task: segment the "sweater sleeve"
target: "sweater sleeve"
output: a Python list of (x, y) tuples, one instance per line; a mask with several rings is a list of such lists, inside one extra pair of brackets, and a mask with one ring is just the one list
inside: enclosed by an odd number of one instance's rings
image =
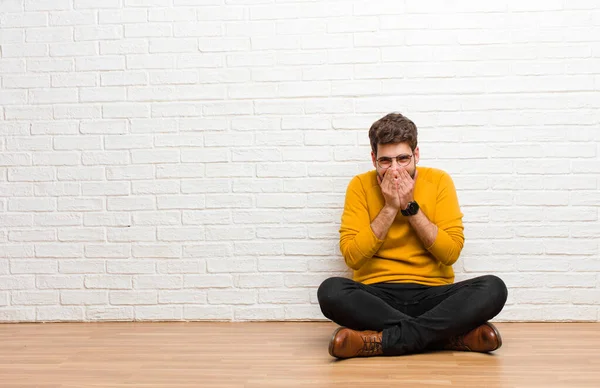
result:
[(453, 182), (451, 178), (448, 174), (444, 173), (439, 183), (435, 215), (433, 221), (438, 227), (438, 233), (432, 245), (426, 249), (439, 261), (445, 265), (449, 266), (455, 263), (458, 259), (464, 244), (464, 239), (462, 219), (463, 215), (459, 206), (456, 190)]
[(360, 269), (365, 263), (369, 259), (374, 255), (383, 243), (383, 241), (377, 238), (371, 228), (366, 195), (362, 183), (358, 177), (354, 177), (348, 186), (346, 193), (344, 208), (341, 221), (340, 234), (340, 249), (347, 265), (354, 270)]

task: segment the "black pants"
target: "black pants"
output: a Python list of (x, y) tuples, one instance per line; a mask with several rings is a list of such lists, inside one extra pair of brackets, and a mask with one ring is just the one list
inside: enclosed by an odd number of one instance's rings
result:
[(463, 334), (496, 316), (503, 308), (507, 298), (507, 288), (501, 279), (491, 274), (448, 285), (438, 286), (426, 286), (417, 284), (395, 283), (381, 283), (366, 285), (341, 277), (333, 277), (325, 280), (318, 289), (318, 298), (323, 315), (340, 325), (356, 330), (368, 330), (383, 331), (382, 346), (384, 355), (400, 355), (438, 348), (441, 342), (452, 336)]

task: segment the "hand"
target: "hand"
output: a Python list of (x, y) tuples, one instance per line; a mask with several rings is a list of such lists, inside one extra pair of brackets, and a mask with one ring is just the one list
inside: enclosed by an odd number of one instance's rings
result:
[(399, 205), (401, 210), (408, 208), (408, 203), (414, 200), (413, 191), (418, 172), (415, 170), (414, 180), (405, 169), (401, 169), (399, 173), (398, 184), (398, 194), (400, 205)]
[(399, 210), (401, 204), (399, 194), (399, 172), (395, 170), (387, 170), (384, 174), (383, 181), (377, 173), (377, 179), (379, 184), (385, 201), (385, 205), (397, 211)]

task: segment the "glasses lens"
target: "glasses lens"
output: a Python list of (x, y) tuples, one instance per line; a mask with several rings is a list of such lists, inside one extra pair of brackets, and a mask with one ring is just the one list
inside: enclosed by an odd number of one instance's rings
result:
[(379, 159), (378, 160), (379, 166), (382, 168), (387, 168), (392, 165), (392, 160), (391, 158), (383, 157)]
[(397, 157), (397, 160), (398, 164), (403, 166), (409, 164), (409, 163), (411, 159), (411, 155), (401, 155)]

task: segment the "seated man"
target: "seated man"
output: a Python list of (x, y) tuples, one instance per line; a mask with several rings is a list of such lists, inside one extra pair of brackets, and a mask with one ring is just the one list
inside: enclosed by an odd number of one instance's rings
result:
[(340, 231), (340, 248), (347, 265), (354, 270), (352, 280), (340, 277), (327, 278), (318, 288), (318, 298), (323, 315), (342, 326), (334, 332), (329, 345), (329, 354), (338, 358), (385, 355), (400, 355), (435, 349), (489, 352), (498, 349), (502, 343), (498, 330), (488, 321), (501, 311), (507, 299), (507, 288), (502, 280), (492, 274), (455, 283), (452, 265), (458, 259), (464, 243), (462, 216), (453, 182), (448, 174), (438, 169), (416, 166), (419, 160), (419, 149), (417, 145), (417, 128), (413, 122), (401, 114), (392, 113), (376, 121), (369, 130), (374, 170), (355, 176), (348, 185)]

